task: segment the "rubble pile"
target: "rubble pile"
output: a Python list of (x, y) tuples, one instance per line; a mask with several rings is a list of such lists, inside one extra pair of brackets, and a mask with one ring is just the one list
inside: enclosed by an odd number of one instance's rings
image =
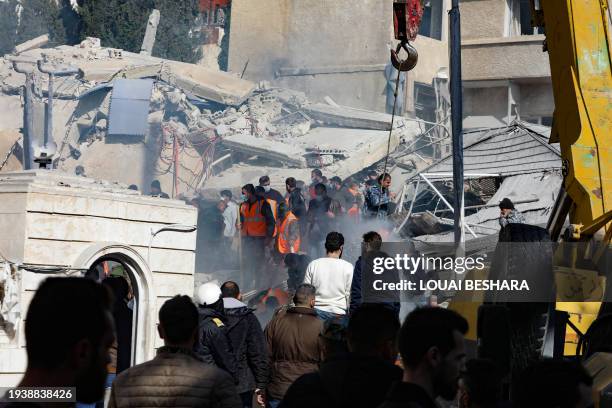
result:
[[(386, 154), (391, 115), (336, 105), (327, 97), (328, 103), (313, 103), (301, 92), (272, 87), (266, 82), (256, 84), (227, 73), (208, 70), (196, 65), (177, 62), (100, 46), (99, 39), (88, 38), (79, 45), (29, 49), (0, 59), (0, 103), (18, 104), (26, 76), (14, 70), (17, 65), (32, 67), (36, 89), (35, 111), (42, 112), (48, 86), (47, 77), (36, 70), (37, 61), (58, 68), (77, 67), (80, 75), (57, 79), (54, 88), (54, 139), (59, 148), (53, 165), (70, 173), (80, 165), (88, 176), (142, 186), (157, 178), (166, 190), (178, 193), (209, 188), (236, 187), (255, 180), (260, 174), (270, 174), (274, 185), (290, 175), (306, 180), (310, 167), (324, 167), (343, 178), (356, 173), (383, 159)], [(119, 80), (153, 80), (148, 106), (148, 132), (109, 137), (109, 125), (117, 118), (110, 114), (114, 88)], [(396, 118), (390, 144), (391, 151), (403, 142), (412, 141), (420, 132), (415, 123)], [(22, 128), (21, 118), (12, 117), (1, 130)], [(125, 172), (124, 165), (130, 163), (131, 171)], [(121, 83), (129, 90), (132, 83)], [(127, 110), (133, 109), (128, 97)], [(40, 124), (35, 127), (40, 131), (44, 127)]]

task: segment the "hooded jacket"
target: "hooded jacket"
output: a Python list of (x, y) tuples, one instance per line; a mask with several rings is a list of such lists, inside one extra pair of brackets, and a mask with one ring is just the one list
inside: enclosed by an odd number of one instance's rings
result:
[(290, 386), (280, 406), (282, 408), (304, 408), (308, 407), (327, 408), (376, 408), (384, 401), (388, 391), (393, 383), (401, 380), (403, 372), (400, 368), (380, 358), (360, 355), (355, 353), (347, 353), (334, 355), (320, 366), (319, 372), (303, 375)]
[(238, 384), (238, 377), (236, 359), (228, 337), (226, 331), (226, 318), (223, 312), (223, 303), (221, 299), (214, 304), (205, 306), (201, 305), (198, 306), (199, 318), (199, 332), (198, 341), (194, 347), (194, 351), (201, 360), (208, 364), (212, 364), (228, 372), (233, 378), (235, 383)]
[(265, 389), (268, 381), (268, 358), (263, 331), (257, 317), (253, 314), (254, 310), (235, 298), (223, 298), (227, 325), (225, 329), (235, 355), (238, 382), (237, 389), (238, 393), (242, 393), (256, 389)]

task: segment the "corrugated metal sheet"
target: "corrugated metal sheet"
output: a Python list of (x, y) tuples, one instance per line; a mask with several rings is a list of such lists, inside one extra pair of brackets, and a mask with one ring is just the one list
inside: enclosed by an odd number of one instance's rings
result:
[[(519, 121), (507, 127), (464, 133), (464, 173), (492, 173), (504, 176), (537, 172), (561, 168), (561, 157), (557, 146), (548, 144), (548, 137), (534, 131)], [(452, 173), (452, 156), (449, 155), (423, 171), (427, 173)]]
[(114, 82), (114, 88), (111, 96), (108, 131), (108, 136), (143, 136), (147, 133), (148, 127), (148, 119), (150, 99), (153, 86), (153, 79), (119, 79)]

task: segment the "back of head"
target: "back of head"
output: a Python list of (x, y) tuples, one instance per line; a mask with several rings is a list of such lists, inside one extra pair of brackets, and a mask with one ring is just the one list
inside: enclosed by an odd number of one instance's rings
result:
[(178, 295), (164, 302), (160, 309), (159, 314), (159, 320), (160, 324), (163, 329), (165, 339), (168, 344), (179, 344), (187, 342), (192, 339), (195, 331), (198, 326), (198, 312), (190, 297), (185, 295)]
[(327, 187), (323, 183), (319, 183), (315, 185), (315, 194), (318, 196), (324, 195), (327, 191)]
[(326, 251), (329, 253), (336, 252), (340, 250), (344, 244), (344, 238), (342, 234), (334, 231), (327, 234), (325, 244)]
[(364, 251), (380, 251), (382, 244), (382, 238), (380, 234), (374, 231), (370, 231), (363, 235)]
[(215, 304), (221, 297), (221, 292), (220, 287), (213, 283), (206, 283), (199, 286), (196, 292), (196, 302), (201, 305), (205, 306), (209, 306)]
[(510, 209), (510, 210), (514, 209), (514, 205), (512, 201), (508, 198), (507, 197), (503, 199), (502, 199), (499, 204), (500, 209)]
[(454, 333), (456, 331), (462, 334), (467, 333), (468, 327), (467, 321), (461, 316), (455, 312), (450, 310), (438, 307), (426, 307), (416, 309), (407, 316), (401, 328), (399, 338), (399, 348), (402, 360), (404, 365), (409, 368), (416, 368), (421, 362), (430, 348), (435, 347), (439, 349), (443, 356), (447, 354), (456, 347)]
[(238, 285), (236, 282), (230, 281), (226, 281), (228, 282), (223, 283), (221, 287), (221, 293), (223, 298), (233, 298), (238, 299), (240, 294), (240, 290)]
[(318, 177), (322, 177), (323, 175), (321, 170), (319, 169), (313, 169), (311, 173), (313, 175)]
[(307, 284), (302, 284), (297, 287), (293, 300), (293, 301), (296, 306), (303, 307), (310, 307), (311, 301), (315, 299), (316, 289), (313, 285)]
[(590, 388), (592, 380), (580, 363), (560, 360), (544, 360), (533, 363), (519, 375), (514, 387), (513, 406), (519, 408), (570, 408), (588, 406), (588, 404), (581, 404), (584, 395), (579, 388), (583, 387)]
[(223, 190), (220, 192), (220, 196), (226, 198), (231, 199), (232, 197), (232, 192), (229, 190)]
[(351, 351), (366, 354), (375, 354), (380, 351), (386, 345), (393, 345), (393, 350), (397, 353), (395, 346), (397, 334), (400, 328), (400, 323), (396, 314), (389, 308), (381, 304), (361, 304), (351, 316), (348, 324), (347, 335), (348, 344)]
[(242, 189), (243, 190), (248, 193), (254, 195), (255, 193), (255, 188), (253, 184), (247, 184), (243, 186)]
[(96, 347), (100, 344), (106, 333), (112, 330), (112, 318), (110, 312), (112, 296), (107, 288), (92, 280), (84, 278), (74, 278), (48, 278), (40, 285), (33, 298), (28, 309), (25, 324), (25, 332), (28, 360), (28, 367), (37, 368), (53, 369), (57, 368), (65, 362), (71, 350), (80, 340), (87, 339)]
[(114, 297), (115, 302), (119, 302), (127, 298), (129, 291), (129, 285), (127, 281), (124, 277), (120, 276), (110, 276), (103, 280), (102, 284), (110, 289)]
[(263, 196), (265, 194), (265, 190), (262, 186), (259, 186), (255, 187), (255, 194), (258, 196)]
[(467, 361), (465, 370), (461, 377), (463, 385), (463, 390), (467, 398), (467, 403), (463, 405), (470, 407), (477, 406), (480, 408), (495, 408), (501, 400), (502, 384), (502, 378), (501, 373), (493, 361), (485, 359), (474, 359)]
[(159, 180), (153, 180), (151, 183), (151, 188), (161, 189), (161, 185)]

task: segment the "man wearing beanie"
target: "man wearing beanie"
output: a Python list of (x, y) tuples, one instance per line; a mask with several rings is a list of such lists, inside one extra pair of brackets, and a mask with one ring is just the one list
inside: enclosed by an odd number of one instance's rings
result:
[(235, 357), (225, 330), (226, 330), (224, 308), (220, 287), (213, 283), (205, 283), (198, 287), (195, 298), (198, 305), (199, 319), (198, 340), (194, 347), (194, 351), (202, 361), (208, 364), (212, 364), (228, 372), (234, 380), (235, 384), (238, 384), (237, 366)]
[(515, 209), (513, 202), (509, 198), (505, 197), (499, 204), (500, 210), (500, 215), (499, 222), (502, 228), (506, 226), (511, 223), (519, 223), (523, 224), (526, 223), (525, 218), (522, 213)]

